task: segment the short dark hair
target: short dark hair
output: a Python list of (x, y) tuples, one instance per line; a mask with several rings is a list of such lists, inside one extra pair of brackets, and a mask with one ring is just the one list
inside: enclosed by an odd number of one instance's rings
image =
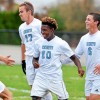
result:
[(21, 4), (20, 3), (19, 7), (24, 6), (26, 7), (26, 11), (32, 10), (31, 11), (32, 16), (34, 13), (34, 9), (33, 5), (29, 2), (25, 2)]
[(91, 13), (88, 14), (91, 15), (92, 15), (94, 20), (94, 21), (98, 21), (97, 27), (98, 25), (99, 27), (100, 21), (100, 14), (95, 12), (91, 12)]
[(47, 25), (52, 28), (54, 28), (55, 31), (58, 27), (58, 25), (55, 19), (48, 17), (43, 17), (42, 20), (42, 25)]

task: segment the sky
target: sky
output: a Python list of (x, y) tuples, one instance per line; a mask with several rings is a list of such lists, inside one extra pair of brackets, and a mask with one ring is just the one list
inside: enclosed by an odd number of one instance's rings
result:
[(100, 6), (100, 0), (94, 0), (96, 6)]
[[(48, 7), (54, 5), (55, 5), (64, 1), (66, 1), (64, 0), (14, 0), (16, 4), (17, 2), (19, 4), (25, 1), (31, 2), (34, 6), (35, 12), (39, 12), (41, 9), (42, 8), (46, 6)], [(67, 1), (69, 0), (66, 0)]]
[[(25, 1), (31, 2), (34, 6), (35, 12), (38, 12), (39, 14), (39, 10), (41, 13), (41, 8), (46, 7), (44, 6), (49, 7), (53, 5), (57, 5), (59, 3), (66, 1), (68, 2), (70, 0), (14, 0), (15, 2), (19, 4)], [(94, 2), (96, 6), (100, 6), (100, 0), (94, 0)]]

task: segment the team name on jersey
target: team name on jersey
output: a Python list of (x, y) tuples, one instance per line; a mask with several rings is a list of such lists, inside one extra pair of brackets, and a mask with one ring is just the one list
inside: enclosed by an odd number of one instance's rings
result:
[(95, 46), (96, 44), (96, 42), (87, 42), (87, 44), (85, 45), (90, 46)]
[(25, 31), (24, 29), (24, 34), (32, 32), (32, 29), (26, 29)]
[(43, 49), (53, 50), (53, 46), (51, 46), (43, 45), (42, 48)]

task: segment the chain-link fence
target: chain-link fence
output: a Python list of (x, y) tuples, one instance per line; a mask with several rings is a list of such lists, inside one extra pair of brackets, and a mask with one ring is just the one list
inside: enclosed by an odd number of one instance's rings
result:
[(86, 32), (74, 32), (76, 33), (68, 32), (56, 32), (56, 35), (60, 37), (66, 41), (68, 42), (71, 47), (76, 47), (80, 39), (85, 33)]
[[(7, 56), (7, 55), (11, 55), (11, 57), (15, 59), (16, 63), (17, 64), (21, 64), (21, 53), (20, 40), (18, 32), (18, 30), (9, 30), (3, 29), (5, 30), (0, 30), (0, 55)], [(67, 41), (72, 48), (74, 52), (74, 47), (76, 47), (76, 46), (79, 41), (81, 36), (85, 34), (83, 33), (77, 33), (63, 32), (56, 32), (56, 35)], [(81, 62), (82, 60), (82, 65), (86, 64), (85, 63), (84, 64), (85, 60), (83, 55)], [(6, 44), (8, 45), (3, 45)]]
[(8, 44), (13, 45), (20, 45), (20, 40), (18, 30), (8, 29), (0, 29), (0, 44), (6, 44), (10, 45)]
[[(7, 44), (16, 45), (20, 45), (20, 40), (18, 30), (11, 30), (5, 29), (1, 29), (0, 32), (0, 36), (1, 34), (0, 39), (0, 44)], [(57, 31), (55, 34), (68, 42), (71, 47), (76, 47), (76, 46), (78, 43), (82, 35), (86, 34), (82, 32), (81, 33), (79, 32), (76, 33), (77, 32), (73, 33), (69, 32), (65, 32)]]

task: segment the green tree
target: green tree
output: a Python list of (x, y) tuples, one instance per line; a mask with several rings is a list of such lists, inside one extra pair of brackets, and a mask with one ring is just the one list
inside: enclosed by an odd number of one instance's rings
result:
[[(55, 7), (50, 8), (48, 11), (48, 15), (53, 16), (57, 19), (58, 15), (59, 17), (59, 19), (63, 19), (62, 21), (60, 20), (56, 20), (58, 21), (59, 26), (62, 27), (58, 30), (65, 30), (71, 32), (78, 32), (85, 31), (85, 19), (87, 14), (95, 9), (94, 5), (93, 0), (69, 0), (69, 2), (68, 2), (65, 0), (65, 2), (61, 4), (61, 3), (59, 4)], [(63, 23), (61, 24), (59, 24), (60, 22), (60, 21)], [(59, 25), (63, 25), (61, 26)], [(63, 27), (65, 28), (62, 28)]]
[(55, 18), (57, 20), (58, 24), (58, 31), (66, 30), (64, 29), (66, 28), (65, 25), (64, 21), (65, 21), (62, 15), (60, 14), (58, 9), (54, 8), (49, 10), (48, 9), (49, 16)]
[[(20, 42), (19, 35), (17, 31), (19, 26), (21, 23), (21, 21), (18, 15), (18, 11), (16, 12), (0, 12), (0, 30), (4, 30), (4, 31), (0, 31), (1, 32), (0, 35), (1, 33), (0, 39), (0, 43), (3, 44), (20, 44)], [(8, 30), (10, 31), (5, 31), (7, 30)], [(13, 31), (14, 30), (16, 31)]]

